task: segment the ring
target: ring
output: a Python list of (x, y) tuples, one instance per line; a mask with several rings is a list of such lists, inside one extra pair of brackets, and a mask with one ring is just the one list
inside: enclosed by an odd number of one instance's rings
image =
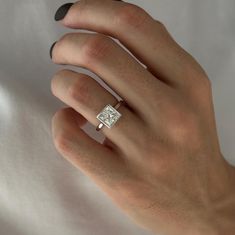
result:
[(122, 114), (117, 111), (117, 110), (124, 102), (122, 99), (121, 101), (117, 101), (119, 102), (114, 106), (113, 106), (109, 104), (104, 107), (102, 111), (98, 114), (96, 118), (100, 121), (100, 123), (96, 128), (97, 131), (100, 131), (104, 125), (108, 127), (109, 128), (113, 127), (115, 123), (119, 120), (122, 115)]

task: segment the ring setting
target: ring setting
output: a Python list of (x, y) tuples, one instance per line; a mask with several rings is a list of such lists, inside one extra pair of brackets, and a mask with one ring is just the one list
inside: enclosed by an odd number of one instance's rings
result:
[(96, 130), (99, 131), (104, 125), (109, 128), (113, 127), (115, 123), (119, 120), (122, 115), (117, 109), (120, 107), (123, 102), (124, 101), (119, 101), (113, 108), (113, 106), (109, 104), (104, 107), (102, 111), (98, 114), (96, 118), (100, 121), (100, 123), (97, 127)]

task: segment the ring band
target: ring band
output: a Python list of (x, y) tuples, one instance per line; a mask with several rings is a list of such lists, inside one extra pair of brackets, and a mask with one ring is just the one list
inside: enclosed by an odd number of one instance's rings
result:
[(122, 115), (122, 114), (117, 111), (117, 109), (125, 102), (122, 100), (120, 101), (119, 101), (113, 106), (109, 104), (105, 106), (103, 110), (98, 114), (96, 118), (100, 121), (99, 125), (96, 127), (96, 131), (100, 131), (103, 127), (104, 125), (110, 128), (119, 120)]

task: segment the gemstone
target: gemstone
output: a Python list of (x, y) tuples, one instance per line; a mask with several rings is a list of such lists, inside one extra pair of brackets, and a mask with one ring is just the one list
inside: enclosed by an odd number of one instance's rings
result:
[(101, 122), (106, 126), (109, 128), (111, 128), (118, 120), (122, 115), (113, 107), (110, 105), (106, 105), (108, 106), (105, 106), (103, 110), (97, 115), (97, 119)]

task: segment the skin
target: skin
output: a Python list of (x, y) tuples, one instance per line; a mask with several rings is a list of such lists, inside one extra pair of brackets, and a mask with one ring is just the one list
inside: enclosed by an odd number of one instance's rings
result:
[[(163, 24), (153, 19), (149, 14), (139, 7), (128, 3), (109, 0), (81, 0), (72, 6), (64, 19), (59, 23), (69, 28), (90, 30), (94, 33), (73, 32), (65, 35), (56, 43), (52, 53), (53, 63), (83, 67), (95, 73), (127, 102), (120, 107), (121, 119), (110, 129), (105, 127), (101, 130), (106, 138), (104, 143), (98, 143), (84, 132), (81, 127), (88, 121), (96, 127), (99, 123), (96, 116), (108, 102), (113, 105), (117, 102), (116, 98), (89, 76), (66, 69), (58, 71), (54, 76), (51, 83), (52, 93), (70, 107), (57, 111), (52, 120), (53, 139), (57, 149), (65, 158), (89, 177), (138, 225), (157, 234), (170, 235), (215, 235), (219, 234), (235, 235), (235, 168), (227, 163), (220, 150), (216, 127), (211, 84), (205, 72), (195, 60), (174, 41)], [(131, 54), (122, 48), (121, 43)], [(112, 39), (117, 38), (120, 43)]]

